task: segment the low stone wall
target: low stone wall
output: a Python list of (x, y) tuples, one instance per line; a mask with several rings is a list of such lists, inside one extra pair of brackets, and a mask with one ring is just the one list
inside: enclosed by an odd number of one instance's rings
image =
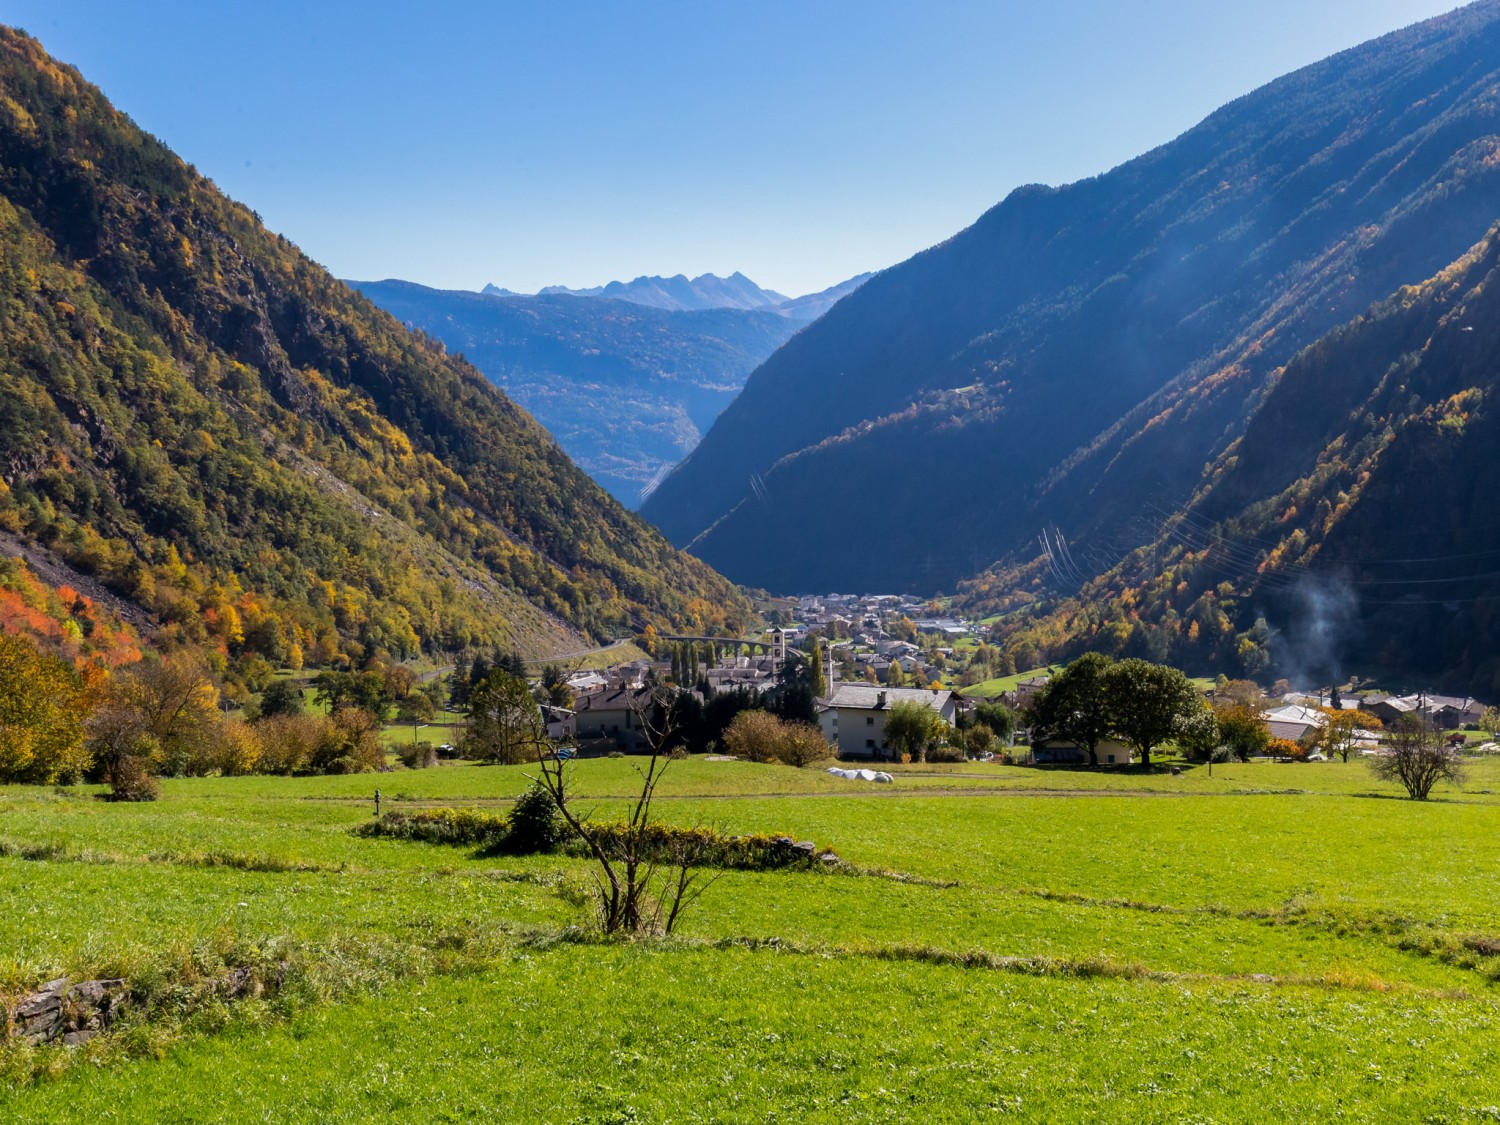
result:
[(60, 1040), (66, 1046), (80, 1045), (110, 1026), (119, 1010), (129, 996), (124, 979), (96, 980), (72, 984), (66, 976), (48, 982), (38, 991), (22, 998), (11, 1014), (11, 1033), (34, 1043), (48, 1043)]
[[(129, 1008), (146, 1004), (146, 998), (133, 994), (126, 979), (101, 979), (73, 983), (65, 976), (45, 983), (39, 990), (22, 997), (7, 1013), (6, 1037), (18, 1037), (37, 1044), (60, 1043), (67, 1046), (81, 1045), (109, 1028)], [(268, 980), (261, 981), (250, 966), (241, 966), (198, 987), (198, 994), (225, 999), (239, 999), (276, 990), (282, 982), (285, 967), (283, 963)]]

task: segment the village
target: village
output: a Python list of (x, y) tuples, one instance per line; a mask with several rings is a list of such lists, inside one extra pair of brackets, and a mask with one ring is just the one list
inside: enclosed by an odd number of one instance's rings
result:
[[(886, 735), (886, 718), (897, 705), (915, 703), (932, 711), (940, 729), (966, 730), (980, 707), (1002, 738), (983, 755), (1021, 764), (1060, 765), (1088, 763), (1086, 750), (1067, 737), (1051, 737), (1028, 726), (1033, 703), (1062, 666), (993, 675), (1000, 667), (982, 622), (952, 616), (942, 605), (907, 595), (802, 595), (768, 614), (773, 626), (761, 637), (657, 637), (655, 656), (565, 675), (572, 706), (544, 705), (549, 737), (580, 756), (638, 753), (648, 749), (640, 715), (652, 692), (691, 697), (699, 707), (730, 694), (747, 706), (800, 674), (818, 688), (812, 699), (813, 716), (834, 755), (843, 760), (896, 761), (902, 752)], [(1472, 697), (1294, 687), (1282, 681), (1273, 695), (1258, 694), (1253, 707), (1266, 735), (1265, 757), (1291, 761), (1326, 761), (1331, 752), (1378, 755), (1387, 732), (1409, 717), (1445, 735), (1450, 744), (1469, 753), (1496, 753), (1495, 707)], [(1136, 760), (1129, 745), (1106, 739), (1100, 765), (1130, 765)], [(1226, 683), (1201, 683), (1203, 699), (1214, 706)], [(1327, 735), (1331, 712), (1346, 712), (1333, 745)]]

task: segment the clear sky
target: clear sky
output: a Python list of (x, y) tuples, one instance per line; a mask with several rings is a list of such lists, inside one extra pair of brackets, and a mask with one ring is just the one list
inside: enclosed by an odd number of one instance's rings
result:
[(1098, 173), (1172, 138), (1224, 103), (1298, 66), (1456, 6), (1455, 0), (929, 0), (692, 0), (685, 2), (550, 0), (397, 3), (392, 0), (0, 0), (0, 20), (32, 32), (54, 56), (77, 66), (122, 109), (337, 275), (360, 279), (399, 277), (445, 288), (582, 286), (649, 273), (743, 272), (762, 284), (795, 295), (897, 262), (963, 228), (1020, 183), (1059, 183)]

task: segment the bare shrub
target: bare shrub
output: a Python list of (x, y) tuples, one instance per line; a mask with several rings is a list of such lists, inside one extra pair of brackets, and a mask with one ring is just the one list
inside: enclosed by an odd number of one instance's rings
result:
[(595, 861), (594, 882), (599, 929), (610, 935), (670, 934), (683, 913), (715, 879), (702, 877), (700, 842), (694, 837), (672, 838), (665, 863), (659, 854), (651, 815), (655, 792), (670, 762), (662, 749), (675, 743), (670, 702), (654, 690), (633, 708), (650, 752), (645, 766), (635, 766), (642, 786), (623, 824), (597, 827), (570, 805), (567, 763), (543, 737), (534, 741), (540, 768), (539, 782), (570, 829)]
[(1426, 800), (1435, 784), (1441, 779), (1461, 787), (1466, 777), (1459, 750), (1449, 746), (1440, 732), (1430, 730), (1423, 722), (1410, 716), (1403, 716), (1392, 732), (1387, 751), (1370, 760), (1371, 769), (1379, 780), (1400, 781), (1412, 800)]

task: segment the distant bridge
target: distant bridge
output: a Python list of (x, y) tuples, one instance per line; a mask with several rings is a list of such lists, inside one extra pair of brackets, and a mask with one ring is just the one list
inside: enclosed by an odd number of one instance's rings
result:
[[(656, 641), (704, 643), (717, 645), (721, 647), (742, 645), (773, 652), (776, 648), (776, 642), (769, 639), (760, 639), (713, 636), (669, 635), (657, 634)], [(781, 651), (783, 660), (812, 660), (808, 654), (787, 644), (783, 639)]]

